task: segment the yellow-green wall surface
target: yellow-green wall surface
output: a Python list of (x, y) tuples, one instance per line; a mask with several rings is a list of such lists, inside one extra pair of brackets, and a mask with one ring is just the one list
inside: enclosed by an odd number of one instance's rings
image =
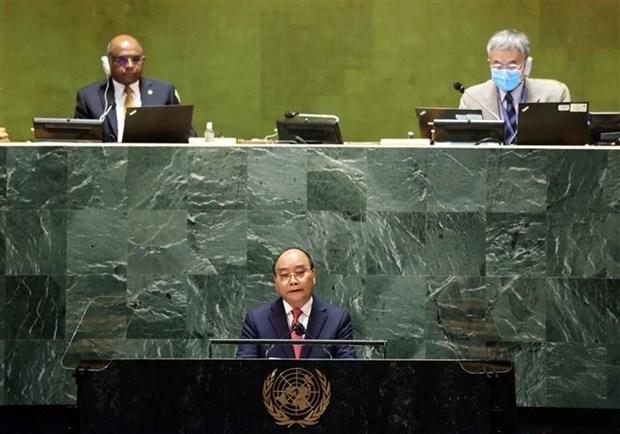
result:
[(128, 1), (0, 0), (0, 125), (7, 127), (14, 141), (30, 140), (32, 116), (72, 117), (77, 88), (103, 78), (99, 59), (112, 35), (129, 32), (141, 41), (147, 56), (144, 75), (175, 83), (184, 103), (195, 104), (194, 126), (200, 133), (209, 119), (226, 136), (244, 138), (264, 137), (274, 132), (275, 120), (287, 110), (339, 114), (345, 141), (373, 141), (387, 137), (403, 137), (409, 129), (417, 132), (414, 106), (458, 106), (459, 95), (450, 85), (457, 79), (467, 86), (488, 79), (485, 46), (490, 34), (502, 28), (516, 28), (529, 34), (534, 62), (532, 77), (554, 78), (569, 84), (573, 100), (588, 100), (593, 111), (620, 110), (620, 0), (513, 1), (391, 0), (242, 0), (158, 0)]

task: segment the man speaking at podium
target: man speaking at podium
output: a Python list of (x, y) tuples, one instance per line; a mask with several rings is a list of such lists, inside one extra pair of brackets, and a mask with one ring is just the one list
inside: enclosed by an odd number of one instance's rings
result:
[[(327, 339), (348, 340), (353, 339), (351, 316), (344, 310), (313, 297), (313, 289), (316, 282), (316, 270), (309, 254), (300, 248), (289, 248), (276, 257), (273, 267), (273, 276), (276, 290), (280, 297), (276, 301), (248, 310), (245, 317), (241, 337), (245, 339), (298, 339), (303, 342), (303, 339)], [(248, 344), (238, 346), (236, 358), (356, 358), (354, 347), (348, 345), (327, 346), (323, 345), (262, 345)]]

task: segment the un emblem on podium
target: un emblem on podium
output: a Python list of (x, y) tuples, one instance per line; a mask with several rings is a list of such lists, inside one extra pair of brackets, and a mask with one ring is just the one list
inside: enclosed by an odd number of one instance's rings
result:
[(277, 425), (290, 427), (297, 424), (303, 427), (316, 424), (330, 403), (331, 395), (331, 386), (325, 375), (315, 368), (313, 372), (300, 368), (291, 368), (278, 373), (278, 368), (271, 372), (263, 384), (263, 401), (268, 412), (275, 420)]

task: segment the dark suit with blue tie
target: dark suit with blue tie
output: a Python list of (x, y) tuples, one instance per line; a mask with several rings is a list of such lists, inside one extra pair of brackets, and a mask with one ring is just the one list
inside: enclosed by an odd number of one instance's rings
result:
[[(282, 299), (248, 310), (246, 314), (241, 334), (243, 339), (290, 339), (290, 333), (287, 318)], [(314, 297), (306, 331), (305, 339), (353, 339), (351, 316), (345, 310), (321, 301)], [(240, 345), (237, 350), (236, 358), (294, 358), (293, 345)], [(307, 345), (302, 348), (301, 358), (356, 358), (354, 347), (347, 345), (331, 346)]]
[[(105, 93), (107, 81), (105, 80), (86, 86), (78, 91), (74, 118), (86, 119), (99, 119), (106, 109), (115, 104), (114, 92), (114, 88), (111, 77), (107, 92), (107, 107)], [(142, 106), (148, 106), (171, 105), (180, 103), (176, 93), (175, 88), (172, 84), (143, 77), (140, 80), (140, 88), (141, 102)], [(104, 124), (104, 141), (109, 142), (116, 142), (118, 134), (116, 110), (112, 108), (106, 117)]]

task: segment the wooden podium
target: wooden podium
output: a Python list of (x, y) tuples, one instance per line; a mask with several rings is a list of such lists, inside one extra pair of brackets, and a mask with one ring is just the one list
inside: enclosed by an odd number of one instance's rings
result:
[(81, 415), (81, 432), (85, 434), (106, 433), (373, 433), (506, 433), (513, 431), (515, 404), (514, 370), (509, 362), (486, 362), (447, 360), (307, 360), (163, 359), (132, 360), (112, 360), (109, 365), (100, 371), (77, 369), (78, 403)]

